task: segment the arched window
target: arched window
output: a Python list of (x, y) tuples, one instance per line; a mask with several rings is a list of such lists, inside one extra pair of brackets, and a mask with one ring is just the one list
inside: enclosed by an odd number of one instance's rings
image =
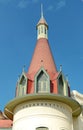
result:
[(39, 35), (40, 33), (40, 26), (39, 28)]
[(36, 130), (50, 130), (46, 127), (37, 127)]
[(46, 33), (46, 26), (45, 28), (45, 35)]
[(41, 69), (37, 74), (35, 78), (35, 89), (36, 93), (46, 93), (50, 92), (50, 80), (48, 75), (44, 69)]
[(68, 82), (64, 76), (63, 74), (60, 74), (58, 78), (58, 94), (66, 96), (70, 96), (70, 91), (69, 87)]
[(41, 33), (43, 33), (43, 26), (41, 26)]
[(27, 81), (27, 79), (23, 76), (25, 75), (22, 75), (18, 84), (18, 96), (22, 96), (26, 94)]
[(37, 92), (48, 92), (48, 79), (46, 75), (43, 71), (41, 71), (37, 79)]
[(64, 95), (64, 83), (62, 77), (62, 75), (61, 75), (58, 80), (58, 94)]

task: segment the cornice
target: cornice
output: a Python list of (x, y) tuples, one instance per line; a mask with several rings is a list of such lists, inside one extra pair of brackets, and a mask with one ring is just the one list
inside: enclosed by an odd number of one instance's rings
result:
[(82, 94), (75, 90), (74, 89), (71, 93), (72, 98), (73, 98), (78, 101), (79, 101), (80, 104), (83, 105), (83, 94)]

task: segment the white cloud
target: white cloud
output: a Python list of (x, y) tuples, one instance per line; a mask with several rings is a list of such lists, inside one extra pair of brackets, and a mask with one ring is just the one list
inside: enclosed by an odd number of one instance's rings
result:
[(55, 6), (51, 5), (47, 7), (49, 8), (47, 10), (51, 11), (55, 8), (53, 7)]
[(21, 0), (20, 2), (19, 0), (18, 7), (22, 8), (26, 8), (29, 3), (29, 1), (25, 0)]
[(35, 4), (39, 2), (39, 0), (0, 0), (0, 4), (7, 4), (11, 2), (15, 2), (19, 8), (25, 8), (30, 4)]
[(39, 0), (20, 0), (18, 4), (18, 7), (23, 8), (25, 8), (30, 4), (36, 3), (35, 4), (39, 2)]
[(56, 10), (57, 10), (65, 6), (66, 4), (66, 0), (59, 0), (56, 6)]
[(66, 0), (58, 0), (54, 3), (52, 4), (54, 5), (49, 5), (47, 10), (50, 11), (56, 11), (61, 9), (61, 8), (66, 6)]
[[(25, 8), (31, 4), (36, 4), (40, 1), (38, 0), (0, 0), (0, 3), (3, 4), (9, 4), (7, 3), (16, 1), (18, 7), (21, 8)], [(53, 4), (49, 5), (47, 9), (49, 11), (55, 11), (60, 9), (66, 5), (66, 0), (56, 0)], [(80, 0), (82, 1), (83, 1), (83, 0)]]

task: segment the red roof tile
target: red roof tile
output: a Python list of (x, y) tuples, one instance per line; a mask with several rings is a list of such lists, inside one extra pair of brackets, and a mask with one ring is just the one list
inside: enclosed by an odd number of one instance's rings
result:
[(38, 23), (37, 26), (41, 24), (44, 24), (48, 26), (48, 25), (45, 19), (43, 18), (45, 17), (41, 17), (41, 18)]
[(12, 121), (10, 120), (0, 120), (0, 128), (8, 128), (12, 127)]
[(41, 67), (44, 67), (45, 70), (51, 74), (53, 74), (53, 75), (57, 73), (56, 65), (55, 65), (51, 51), (49, 45), (48, 40), (44, 38), (42, 38), (38, 40), (36, 46), (36, 48), (35, 48), (31, 63), (28, 71), (29, 76), (30, 78), (30, 76), (34, 78), (35, 75)]

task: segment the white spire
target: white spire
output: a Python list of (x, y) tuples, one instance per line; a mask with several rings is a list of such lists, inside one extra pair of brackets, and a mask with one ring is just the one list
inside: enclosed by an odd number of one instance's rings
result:
[(43, 9), (43, 4), (41, 4), (41, 17), (37, 25), (37, 39), (44, 38), (48, 39), (48, 25), (45, 19), (44, 20)]
[(41, 4), (41, 18), (43, 18), (43, 4)]

